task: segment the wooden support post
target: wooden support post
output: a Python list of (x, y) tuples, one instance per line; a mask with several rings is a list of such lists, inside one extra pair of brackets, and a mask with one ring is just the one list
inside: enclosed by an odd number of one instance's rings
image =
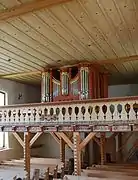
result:
[(101, 165), (104, 165), (105, 159), (105, 151), (104, 153), (105, 145), (105, 133), (101, 133), (100, 142), (100, 148), (101, 152), (100, 150), (101, 156)]
[(74, 175), (77, 176), (81, 175), (81, 152), (79, 144), (80, 144), (80, 134), (78, 132), (74, 132), (73, 135), (74, 149)]
[(65, 165), (65, 142), (61, 137), (60, 140), (60, 157), (61, 163), (62, 161)]
[(24, 135), (24, 166), (25, 180), (30, 180), (30, 133), (29, 132), (25, 132)]

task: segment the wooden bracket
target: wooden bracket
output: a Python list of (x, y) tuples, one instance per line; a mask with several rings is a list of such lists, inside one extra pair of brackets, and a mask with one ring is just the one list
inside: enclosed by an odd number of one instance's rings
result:
[(74, 150), (74, 146), (70, 139), (66, 136), (68, 135), (64, 135), (66, 134), (62, 132), (59, 133), (59, 132), (54, 133), (56, 134), (64, 140), (72, 150)]
[(34, 143), (43, 133), (41, 132), (37, 132), (34, 136), (30, 141), (30, 148)]
[(17, 132), (14, 132), (13, 134), (14, 136), (22, 147), (24, 148), (24, 142), (21, 138)]
[(58, 136), (57, 138), (57, 136), (54, 132), (50, 132), (51, 135), (55, 140), (58, 144), (60, 144), (60, 140)]
[(81, 142), (79, 146), (80, 150), (82, 150), (88, 143), (92, 138), (95, 138), (93, 137), (97, 134), (92, 132), (90, 133), (89, 133), (87, 137)]

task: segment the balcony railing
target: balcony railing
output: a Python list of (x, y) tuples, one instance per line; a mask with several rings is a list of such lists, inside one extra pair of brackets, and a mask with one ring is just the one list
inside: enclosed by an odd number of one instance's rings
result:
[(60, 102), (42, 103), (26, 104), (0, 107), (0, 123), (1, 129), (6, 128), (3, 130), (8, 131), (15, 130), (14, 128), (18, 129), (18, 131), (22, 131), (31, 126), (33, 132), (33, 127), (37, 128), (37, 131), (42, 130), (49, 131), (47, 130), (54, 131), (60, 130), (69, 131), (75, 131), (73, 130), (82, 131), (80, 130), (93, 131), (137, 131), (138, 127), (137, 128), (138, 120), (138, 97), (125, 97), (121, 98), (114, 98), (90, 100), (74, 101)]

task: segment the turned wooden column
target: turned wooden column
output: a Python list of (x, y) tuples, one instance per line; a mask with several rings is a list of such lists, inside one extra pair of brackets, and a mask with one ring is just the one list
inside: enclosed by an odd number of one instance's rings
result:
[(65, 163), (65, 142), (61, 137), (60, 139), (60, 161), (64, 163)]
[(29, 132), (25, 132), (24, 135), (24, 170), (25, 180), (30, 180), (30, 133)]
[(105, 133), (101, 133), (100, 136), (100, 146), (101, 160), (101, 165), (104, 165), (105, 161)]
[(81, 152), (79, 148), (80, 140), (80, 134), (78, 132), (74, 132), (73, 135), (74, 149), (74, 175), (77, 176), (81, 175)]

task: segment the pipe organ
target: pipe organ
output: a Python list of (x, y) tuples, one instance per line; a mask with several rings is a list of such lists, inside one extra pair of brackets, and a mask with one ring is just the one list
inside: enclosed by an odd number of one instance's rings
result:
[(72, 69), (70, 68), (63, 68), (59, 71), (60, 70), (57, 70), (58, 74), (55, 73), (54, 77), (52, 71), (53, 70), (46, 70), (48, 71), (42, 73), (41, 92), (41, 102), (57, 101), (78, 100), (98, 98), (104, 97), (105, 99), (108, 95), (108, 85), (107, 78), (108, 80), (108, 75), (103, 72), (101, 72), (97, 69), (91, 65), (87, 64), (79, 64), (76, 71), (72, 71)]

